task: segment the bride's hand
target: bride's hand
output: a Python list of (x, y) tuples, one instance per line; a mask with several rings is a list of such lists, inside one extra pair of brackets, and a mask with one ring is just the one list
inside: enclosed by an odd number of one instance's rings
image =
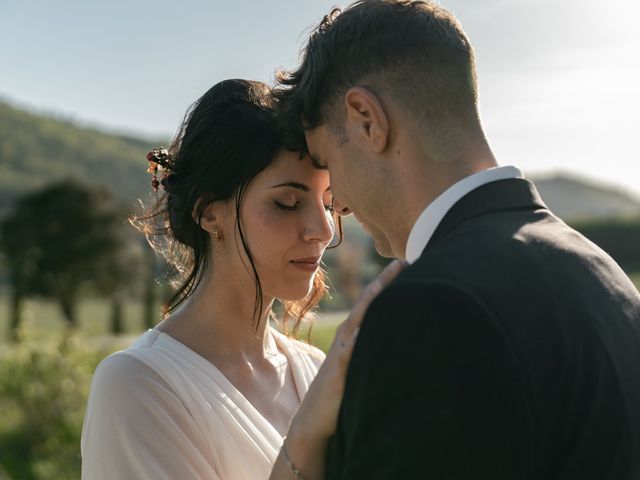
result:
[[(396, 276), (406, 266), (405, 262), (396, 260), (386, 267), (376, 279), (366, 287), (356, 302), (348, 318), (338, 327), (335, 337), (324, 362), (306, 394), (291, 424), (287, 438), (273, 469), (270, 479), (275, 480), (291, 477), (291, 468), (299, 469), (305, 479), (311, 480), (324, 478), (326, 448), (330, 437), (335, 433), (338, 415), (344, 391), (347, 369), (362, 319), (372, 301)], [(289, 462), (295, 466), (290, 468)]]
[(404, 261), (395, 260), (384, 269), (364, 290), (358, 298), (348, 317), (338, 328), (325, 360), (309, 389), (291, 425), (292, 429), (300, 429), (304, 431), (305, 435), (328, 439), (335, 432), (339, 408), (342, 400), (347, 369), (363, 317), (372, 301), (397, 275), (406, 265)]

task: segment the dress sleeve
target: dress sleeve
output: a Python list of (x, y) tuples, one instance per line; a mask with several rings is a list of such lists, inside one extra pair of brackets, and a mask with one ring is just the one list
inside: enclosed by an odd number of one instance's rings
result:
[(472, 478), (510, 479), (528, 477), (523, 473), (530, 464), (532, 418), (528, 390), (521, 364), (508, 336), (487, 308), (471, 294), (454, 286), (416, 282), (404, 282), (388, 288), (373, 302), (365, 317), (349, 368), (338, 430), (329, 448), (330, 456), (328, 479), (394, 480), (400, 478), (427, 478), (445, 480), (466, 480)]
[(82, 478), (88, 480), (116, 479), (165, 480), (181, 478), (215, 480), (219, 479), (208, 457), (209, 446), (179, 398), (159, 374), (140, 360), (126, 354), (115, 354), (103, 361), (95, 371), (84, 422), (81, 445), (82, 455)]

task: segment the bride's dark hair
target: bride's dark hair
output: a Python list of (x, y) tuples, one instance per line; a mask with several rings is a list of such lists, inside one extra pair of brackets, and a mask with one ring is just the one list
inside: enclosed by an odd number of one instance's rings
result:
[[(206, 207), (214, 202), (234, 199), (236, 210), (236, 225), (242, 245), (252, 267), (256, 290), (254, 317), (257, 327), (263, 307), (261, 283), (240, 222), (239, 213), (244, 193), (251, 180), (271, 164), (277, 152), (284, 148), (282, 132), (277, 123), (275, 113), (275, 100), (269, 87), (261, 82), (234, 79), (222, 81), (214, 86), (190, 107), (174, 140), (168, 149), (169, 172), (161, 181), (164, 193), (146, 214), (132, 219), (132, 223), (144, 233), (155, 250), (163, 255), (175, 270), (174, 284), (177, 288), (176, 292), (163, 306), (163, 316), (169, 314), (190, 296), (198, 285), (202, 274), (211, 260), (210, 234), (199, 226)], [(314, 277), (313, 288), (307, 297), (298, 301), (283, 301), (284, 315), (279, 320), (287, 333), (297, 334), (301, 322), (327, 291), (323, 273), (320, 269)], [(342, 232), (339, 217), (336, 223)]]

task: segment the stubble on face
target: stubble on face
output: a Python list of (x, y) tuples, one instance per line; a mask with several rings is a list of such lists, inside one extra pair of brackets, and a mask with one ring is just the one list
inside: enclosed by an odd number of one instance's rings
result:
[(395, 256), (385, 233), (378, 225), (382, 223), (382, 213), (378, 207), (381, 199), (374, 181), (380, 175), (371, 175), (370, 166), (360, 152), (356, 151), (344, 137), (340, 137), (325, 126), (320, 126), (305, 133), (309, 152), (317, 168), (328, 168), (332, 192), (337, 205), (346, 207), (353, 212), (356, 219), (367, 233), (373, 238), (376, 251), (382, 256), (388, 258), (394, 258)]
[(354, 214), (355, 217), (362, 227), (364, 231), (368, 233), (372, 238), (374, 243), (374, 247), (377, 253), (381, 256), (385, 258), (396, 258), (392, 250), (389, 242), (383, 232), (377, 228), (371, 225), (367, 224), (361, 220)]

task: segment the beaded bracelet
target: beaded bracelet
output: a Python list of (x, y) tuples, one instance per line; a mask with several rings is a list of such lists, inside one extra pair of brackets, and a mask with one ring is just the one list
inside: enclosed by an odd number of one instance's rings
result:
[(287, 466), (293, 474), (296, 480), (304, 480), (304, 478), (301, 473), (294, 465), (290, 459), (287, 450), (285, 440), (286, 442), (286, 436), (285, 438), (282, 445), (282, 450), (285, 461), (285, 462)]

